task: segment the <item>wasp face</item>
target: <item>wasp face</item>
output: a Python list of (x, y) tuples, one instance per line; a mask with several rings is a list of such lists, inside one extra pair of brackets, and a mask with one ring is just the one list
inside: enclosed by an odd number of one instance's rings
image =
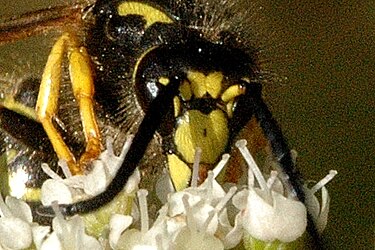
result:
[[(231, 129), (231, 124), (236, 122), (236, 117), (232, 117), (236, 110), (237, 102), (245, 98), (246, 88), (250, 88), (250, 80), (256, 73), (255, 64), (251, 57), (238, 50), (209, 42), (200, 38), (193, 33), (189, 38), (176, 45), (166, 45), (155, 47), (144, 55), (135, 68), (134, 79), (138, 101), (146, 113), (149, 106), (158, 95), (161, 88), (169, 87), (170, 78), (176, 75), (182, 76), (177, 93), (173, 99), (173, 103), (170, 107), (168, 113), (158, 129), (165, 143), (164, 150), (167, 155), (169, 169), (189, 169), (193, 165), (196, 148), (202, 149), (201, 164), (207, 168), (212, 168), (218, 161), (221, 155), (229, 150), (230, 143), (237, 131)], [(190, 178), (189, 174), (183, 181), (177, 175), (174, 184), (178, 190), (184, 187)]]

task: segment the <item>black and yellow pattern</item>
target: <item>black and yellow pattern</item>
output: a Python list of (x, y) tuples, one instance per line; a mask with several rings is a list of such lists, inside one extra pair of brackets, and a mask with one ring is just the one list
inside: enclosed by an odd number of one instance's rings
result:
[[(24, 148), (40, 152), (50, 151), (52, 147), (57, 156), (48, 162), (56, 162), (56, 158), (67, 160), (74, 175), (86, 172), (90, 161), (96, 159), (102, 148), (102, 137), (109, 135), (116, 137), (117, 144), (121, 144), (125, 134), (135, 133), (133, 143), (119, 171), (104, 193), (89, 199), (72, 204), (60, 205), (65, 215), (90, 212), (108, 203), (119, 193), (136, 167), (143, 165), (145, 178), (164, 165), (168, 168), (176, 189), (182, 189), (189, 184), (196, 148), (202, 149), (201, 165), (203, 169), (210, 169), (219, 161), (223, 153), (231, 152), (232, 145), (239, 134), (251, 139), (253, 147), (265, 148), (278, 162), (292, 193), (304, 202), (301, 176), (294, 166), (289, 149), (280, 129), (262, 98), (262, 70), (259, 61), (259, 48), (252, 43), (248, 25), (242, 25), (252, 15), (246, 11), (239, 11), (236, 4), (224, 0), (196, 1), (156, 0), (152, 1), (98, 0), (94, 3), (63, 7), (30, 14), (26, 22), (5, 22), (0, 29), (0, 44), (23, 38), (57, 27), (63, 30), (52, 49), (39, 85), (31, 95), (35, 99), (33, 105), (19, 105), (10, 94), (1, 100), (1, 136), (13, 139), (8, 144), (25, 144)], [(22, 136), (16, 131), (7, 130), (7, 118), (13, 119), (23, 116), (42, 131), (39, 137), (49, 142), (47, 148), (27, 145), (27, 136)], [(82, 131), (82, 137), (77, 140), (82, 149), (76, 150), (69, 142), (71, 135), (64, 133), (64, 128), (71, 125), (65, 117), (60, 117), (60, 99), (75, 101), (80, 123), (77, 127)], [(39, 208), (39, 213), (46, 215), (54, 214), (50, 208)], [(66, 80), (71, 84), (69, 93), (60, 90)], [(44, 21), (35, 17), (44, 12)], [(65, 19), (67, 26), (61, 25)], [(68, 93), (75, 97), (69, 99)]]

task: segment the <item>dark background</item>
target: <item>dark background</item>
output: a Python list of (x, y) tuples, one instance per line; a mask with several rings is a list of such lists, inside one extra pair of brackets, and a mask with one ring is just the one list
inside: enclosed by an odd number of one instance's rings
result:
[(287, 1), (276, 1), (268, 7), (275, 24), (282, 29), (285, 45), (285, 53), (290, 56), (286, 59), (288, 84), (276, 87), (271, 100), (273, 110), (289, 139), (290, 143), (299, 153), (298, 161), (304, 173), (313, 179), (317, 180), (331, 169), (336, 169), (339, 173), (328, 187), (332, 198), (329, 222), (325, 232), (326, 238), (331, 244), (331, 249), (374, 249), (374, 192), (375, 180), (374, 173), (375, 161), (374, 157), (375, 149), (375, 94), (374, 87), (375, 69), (375, 1), (319, 1)]
[[(355, 1), (305, 1), (269, 1), (263, 0), (257, 3), (263, 7), (262, 13), (267, 19), (271, 33), (276, 32), (268, 43), (274, 45), (269, 47), (270, 54), (275, 53), (274, 59), (270, 56), (273, 69), (280, 69), (279, 75), (287, 79), (281, 83), (265, 85), (267, 101), (289, 140), (290, 145), (299, 152), (298, 162), (302, 172), (310, 179), (319, 180), (332, 169), (338, 170), (338, 175), (328, 186), (331, 197), (331, 206), (329, 222), (325, 232), (325, 237), (331, 249), (374, 249), (374, 174), (371, 170), (375, 165), (374, 153), (375, 149), (375, 94), (373, 82), (375, 78), (375, 0)], [(0, 75), (8, 72), (25, 73), (42, 70), (38, 65), (43, 65), (45, 58), (40, 52), (47, 54), (50, 44), (42, 42), (46, 39), (31, 40), (26, 52), (19, 52), (24, 45), (15, 44), (0, 50)], [(10, 15), (55, 4), (63, 1), (38, 1), (8, 0), (0, 0), (0, 15)], [(33, 57), (38, 53), (38, 58)]]

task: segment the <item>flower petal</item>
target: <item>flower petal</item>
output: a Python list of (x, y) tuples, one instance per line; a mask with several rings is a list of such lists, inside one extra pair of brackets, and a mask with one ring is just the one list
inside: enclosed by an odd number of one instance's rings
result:
[(85, 235), (83, 235), (82, 244), (81, 248), (75, 249), (78, 250), (84, 249), (97, 250), (101, 250), (103, 249), (101, 245), (97, 239), (91, 236)]
[(23, 201), (10, 196), (7, 196), (5, 200), (6, 205), (8, 206), (12, 213), (14, 217), (20, 218), (21, 219), (25, 221), (25, 222), (32, 223), (32, 213), (30, 207), (27, 203)]
[(72, 195), (70, 190), (62, 181), (58, 181), (51, 179), (47, 179), (43, 184), (41, 190), (42, 195), (41, 200), (41, 201), (44, 206), (48, 206), (52, 204), (53, 201), (58, 201), (58, 203), (63, 204), (68, 204), (73, 202)]
[(47, 237), (47, 236), (50, 231), (50, 227), (48, 226), (32, 226), (32, 230), (33, 240), (35, 245), (37, 249), (41, 249), (41, 247), (43, 243)]
[(316, 224), (318, 231), (318, 232), (322, 233), (327, 225), (328, 219), (329, 208), (330, 198), (329, 194), (326, 188), (324, 187), (322, 187), (322, 201), (321, 210), (317, 221)]
[(273, 205), (268, 204), (256, 191), (261, 192), (261, 190), (251, 189), (249, 190), (248, 205), (244, 215), (244, 220), (243, 224), (245, 229), (247, 230), (249, 234), (258, 239), (265, 241), (270, 241), (279, 240), (283, 242), (290, 242), (295, 240), (305, 232), (307, 224), (307, 212), (303, 203), (289, 199), (276, 192), (272, 192)]
[(134, 219), (130, 216), (123, 215), (117, 214), (115, 214), (111, 217), (109, 225), (110, 224), (109, 242), (110, 246), (114, 249), (123, 231), (127, 229), (132, 223)]
[(0, 244), (8, 248), (13, 249), (24, 249), (29, 247), (32, 243), (32, 233), (30, 225), (26, 222), (20, 219), (15, 217), (8, 218), (0, 218)]
[(104, 166), (102, 162), (100, 161), (94, 161), (94, 166), (92, 170), (88, 175), (87, 173), (84, 183), (84, 192), (90, 196), (94, 196), (102, 192), (106, 189), (107, 183), (107, 174)]
[(229, 231), (226, 235), (224, 239), (222, 239), (225, 249), (229, 249), (233, 248), (237, 245), (238, 245), (242, 238), (243, 234), (242, 224), (241, 222), (242, 218), (239, 212), (235, 218), (235, 224), (231, 231)]
[(224, 247), (221, 241), (217, 238), (212, 235), (208, 234), (204, 232), (194, 231), (190, 230), (187, 226), (185, 228), (181, 230), (179, 234), (178, 234), (174, 243), (176, 244), (176, 248), (174, 249), (185, 250), (210, 250), (214, 249), (217, 250), (224, 249)]
[(246, 209), (247, 203), (247, 198), (249, 194), (249, 191), (247, 189), (243, 189), (245, 190), (240, 191), (236, 194), (233, 196), (232, 201), (233, 205), (238, 209), (242, 211), (242, 210)]
[(54, 231), (42, 244), (40, 250), (52, 250), (50, 249), (57, 250), (62, 250), (62, 246), (60, 241), (59, 240), (56, 233)]

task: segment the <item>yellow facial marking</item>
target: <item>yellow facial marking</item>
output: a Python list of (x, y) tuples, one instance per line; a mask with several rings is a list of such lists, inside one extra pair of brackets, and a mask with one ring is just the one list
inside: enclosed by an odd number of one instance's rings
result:
[(200, 72), (190, 71), (189, 71), (187, 75), (187, 79), (190, 81), (192, 90), (194, 94), (197, 98), (202, 98), (207, 92), (212, 98), (216, 99), (219, 95), (222, 87), (223, 74), (220, 72), (213, 72), (208, 74), (207, 76)]
[(232, 118), (233, 116), (233, 112), (234, 102), (235, 101), (231, 100), (226, 104), (226, 110), (229, 118)]
[(125, 1), (119, 5), (118, 8), (118, 13), (120, 16), (135, 15), (139, 15), (143, 17), (146, 21), (146, 25), (145, 28), (147, 28), (153, 24), (157, 22), (166, 23), (173, 23), (173, 20), (165, 13), (145, 3), (133, 1)]
[(190, 81), (192, 90), (195, 96), (199, 98), (203, 97), (207, 92), (206, 89), (205, 84), (205, 80), (206, 76), (203, 73), (199, 72), (191, 72), (189, 71), (187, 75), (187, 79)]
[(174, 116), (177, 117), (178, 117), (181, 111), (181, 105), (180, 101), (178, 97), (174, 97), (173, 101), (174, 103)]
[(207, 91), (214, 99), (218, 98), (219, 94), (220, 94), (222, 85), (223, 75), (221, 72), (214, 72), (207, 75), (205, 84), (206, 84)]
[(184, 114), (184, 116), (179, 120), (175, 134), (174, 141), (178, 151), (188, 163), (194, 163), (195, 149), (198, 147), (202, 148), (201, 162), (213, 164), (224, 151), (227, 144), (229, 131), (228, 128), (228, 122), (225, 114), (220, 110), (213, 110), (209, 115), (204, 114), (197, 110), (190, 110)]
[(250, 78), (246, 77), (241, 78), (242, 81), (246, 81), (245, 82), (250, 84), (251, 82)]
[(175, 154), (171, 154), (167, 156), (168, 160), (168, 165), (171, 179), (177, 191), (179, 191), (187, 187), (189, 182), (191, 178), (191, 171), (187, 164), (186, 164), (181, 160)]
[(181, 96), (184, 101), (187, 101), (191, 99), (192, 95), (192, 91), (190, 85), (188, 81), (184, 80), (182, 84), (180, 85), (179, 89)]
[(224, 102), (227, 102), (234, 99), (236, 97), (245, 93), (245, 88), (237, 84), (238, 85), (233, 85), (226, 89), (222, 95), (221, 98)]
[(165, 77), (160, 77), (158, 81), (159, 81), (159, 83), (165, 86), (167, 86), (168, 85), (170, 81), (169, 78)]

